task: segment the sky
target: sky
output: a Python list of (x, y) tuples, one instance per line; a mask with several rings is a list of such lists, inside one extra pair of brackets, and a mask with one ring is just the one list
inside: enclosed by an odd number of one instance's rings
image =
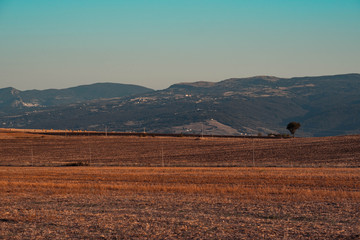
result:
[(20, 90), (58, 88), (63, 88), (99, 82), (111, 82), (141, 85), (155, 89), (164, 89), (175, 83), (201, 81), (219, 81), (229, 78), (268, 75), (280, 77), (291, 77), (329, 75), (360, 72), (360, 0), (180, 0), (13, 0), (0, 0), (0, 88), (14, 87)]

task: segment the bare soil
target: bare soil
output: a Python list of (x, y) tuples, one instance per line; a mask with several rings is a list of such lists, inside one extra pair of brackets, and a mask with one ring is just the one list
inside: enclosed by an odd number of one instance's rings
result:
[(360, 136), (351, 136), (320, 138), (271, 139), (182, 138), (168, 137), (84, 137), (46, 136), (21, 133), (1, 133), (0, 141), (0, 239), (360, 239), (359, 213), (360, 209)]
[(6, 239), (360, 239), (360, 233), (359, 218), (360, 204), (349, 202), (282, 202), (244, 202), (237, 199), (204, 195), (189, 195), (158, 193), (160, 194), (128, 194), (69, 196), (46, 196), (27, 195), (8, 198), (1, 197), (0, 239)]
[(115, 136), (108, 137), (100, 136), (47, 136), (19, 133), (0, 133), (0, 166), (62, 166), (72, 164), (78, 164), (96, 166), (169, 166), (175, 167), (184, 166), (219, 166), (223, 167), (232, 166), (242, 167), (247, 166), (268, 167), (360, 167), (360, 135), (334, 137), (310, 138), (272, 139), (210, 138), (168, 137), (153, 137)]
[(360, 235), (360, 224), (358, 220), (360, 209), (360, 178), (359, 169), (283, 168), (152, 168), (94, 167), (53, 168), (43, 167), (1, 167), (0, 196), (0, 238), (5, 239), (358, 239)]

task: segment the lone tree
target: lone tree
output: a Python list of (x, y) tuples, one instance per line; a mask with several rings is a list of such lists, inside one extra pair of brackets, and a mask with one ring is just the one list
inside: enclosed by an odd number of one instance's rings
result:
[(290, 122), (287, 126), (287, 128), (286, 129), (290, 131), (290, 132), (293, 136), (294, 138), (296, 130), (300, 128), (301, 124), (297, 122)]

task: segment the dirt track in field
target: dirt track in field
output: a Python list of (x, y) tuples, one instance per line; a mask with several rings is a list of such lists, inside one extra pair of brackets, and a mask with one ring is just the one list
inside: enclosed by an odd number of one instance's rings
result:
[(89, 164), (93, 166), (165, 166), (169, 167), (182, 166), (236, 166), (240, 167), (251, 166), (264, 167), (268, 166), (281, 167), (360, 167), (360, 135), (334, 137), (312, 138), (276, 139), (250, 139), (228, 138), (200, 138), (178, 137), (157, 137), (113, 136), (109, 137), (99, 136), (67, 136), (46, 136), (17, 133), (0, 133), (0, 166), (60, 166), (72, 164)]

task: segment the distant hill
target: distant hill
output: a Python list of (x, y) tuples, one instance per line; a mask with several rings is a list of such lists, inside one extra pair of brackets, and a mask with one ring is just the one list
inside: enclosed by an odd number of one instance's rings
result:
[(110, 83), (95, 83), (97, 84), (85, 85), (64, 89), (33, 90), (21, 91), (14, 88), (6, 88), (0, 89), (0, 113), (4, 114), (27, 111), (31, 109), (50, 107), (62, 105), (73, 104), (96, 99), (106, 99), (144, 93), (154, 91), (151, 89), (140, 86), (124, 84)]
[(156, 132), (199, 133), (203, 130), (205, 134), (229, 134), (233, 135), (252, 134), (287, 133), (286, 126), (289, 121), (298, 121), (303, 126), (297, 131), (297, 136), (326, 136), (352, 134), (360, 134), (360, 74), (344, 74), (331, 76), (287, 78), (281, 78), (266, 76), (260, 76), (248, 78), (233, 78), (218, 82), (206, 82), (184, 83), (175, 84), (164, 90), (146, 92), (114, 99), (97, 99), (82, 102), (78, 104), (64, 105), (48, 108), (41, 108), (41, 111), (35, 107), (16, 116), (7, 116), (0, 118), (1, 127), (38, 128), (103, 130), (106, 126), (109, 130), (120, 131), (143, 131)]

